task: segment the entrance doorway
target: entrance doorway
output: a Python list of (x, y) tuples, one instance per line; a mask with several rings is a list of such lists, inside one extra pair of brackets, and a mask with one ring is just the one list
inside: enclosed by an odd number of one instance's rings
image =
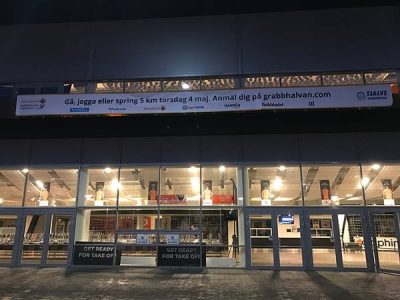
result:
[(37, 266), (62, 265), (68, 265), (70, 260), (73, 240), (71, 235), (73, 227), (73, 210), (27, 210), (22, 214), (21, 234), (19, 246), (20, 246), (18, 262), (19, 265), (33, 265)]

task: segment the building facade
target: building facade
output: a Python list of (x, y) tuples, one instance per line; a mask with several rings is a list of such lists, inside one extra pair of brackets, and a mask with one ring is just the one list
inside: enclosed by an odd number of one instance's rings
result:
[(8, 43), (0, 47), (0, 123), (3, 129), (0, 136), (0, 264), (10, 266), (163, 266), (332, 270), (400, 271), (399, 230), (400, 196), (400, 129), (396, 119), (399, 109), (400, 31), (400, 8), (389, 7), (361, 8), (124, 21), (0, 26), (0, 37)]

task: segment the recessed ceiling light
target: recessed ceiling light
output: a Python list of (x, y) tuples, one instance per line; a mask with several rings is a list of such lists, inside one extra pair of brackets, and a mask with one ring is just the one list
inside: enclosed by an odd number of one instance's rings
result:
[(279, 166), (279, 168), (280, 171), (285, 171), (286, 169), (287, 168), (283, 165)]
[(221, 172), (224, 172), (225, 170), (225, 166), (221, 165), (219, 168), (220, 173)]
[(105, 173), (111, 173), (112, 170), (110, 169), (112, 168), (106, 167), (104, 170)]
[(187, 89), (191, 88), (190, 87), (190, 85), (188, 83), (184, 82), (183, 81), (181, 85), (182, 89), (188, 90)]
[(372, 167), (373, 170), (379, 170), (381, 166), (378, 164), (373, 164)]
[(29, 172), (29, 169), (25, 168), (21, 170), (23, 171), (22, 172), (26, 174), (27, 173)]
[(370, 182), (370, 178), (366, 177), (364, 177), (361, 182), (361, 184), (365, 187)]

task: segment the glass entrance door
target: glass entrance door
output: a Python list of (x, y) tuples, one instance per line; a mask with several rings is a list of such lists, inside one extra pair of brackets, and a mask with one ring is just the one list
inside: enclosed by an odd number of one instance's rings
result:
[(11, 265), (14, 261), (15, 244), (16, 236), (18, 225), (18, 215), (10, 213), (8, 214), (0, 214), (0, 265)]
[(24, 265), (34, 265), (43, 266), (48, 264), (59, 265), (66, 265), (70, 256), (71, 235), (73, 224), (73, 215), (71, 211), (66, 211), (62, 213), (57, 213), (56, 211), (36, 210), (26, 211), (23, 216), (22, 238), (20, 254), (19, 264)]
[(374, 245), (376, 264), (378, 270), (383, 271), (389, 271), (400, 272), (400, 255), (398, 243), (399, 241), (399, 214), (396, 212), (381, 212), (371, 214), (371, 223), (373, 224), (374, 234), (373, 238), (374, 240)]

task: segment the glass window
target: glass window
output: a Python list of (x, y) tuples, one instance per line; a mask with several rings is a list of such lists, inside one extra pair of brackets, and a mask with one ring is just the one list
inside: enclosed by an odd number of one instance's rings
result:
[(207, 79), (203, 79), (201, 82), (201, 89), (204, 90), (226, 89), (233, 89), (237, 88), (237, 82), (235, 78), (211, 78)]
[(39, 92), (39, 94), (58, 94), (58, 87), (40, 87)]
[(0, 87), (0, 96), (12, 96), (13, 94), (14, 88), (15, 87), (11, 85), (7, 85), (1, 84)]
[(301, 226), (300, 215), (296, 214), (287, 213), (278, 215), (277, 223), (278, 229), (279, 254), (281, 266), (303, 266), (302, 257), (301, 234)]
[(202, 168), (202, 182), (203, 186), (202, 191), (202, 205), (206, 206), (213, 205), (238, 205), (238, 176), (236, 167), (226, 167), (222, 165), (218, 167), (206, 167)]
[(297, 206), (302, 205), (301, 189), (300, 168), (291, 166), (279, 165), (281, 166), (267, 167), (253, 167), (247, 168), (248, 179), (248, 183), (247, 187), (248, 191), (248, 204), (254, 206), (284, 205)]
[(160, 212), (160, 229), (168, 231), (179, 231), (183, 230), (194, 231), (200, 231), (200, 211), (197, 209), (178, 209), (172, 210), (162, 209)]
[(354, 73), (352, 74), (340, 74), (322, 75), (323, 84), (326, 85), (360, 85), (364, 84), (363, 74), (359, 73)]
[(363, 205), (363, 200), (361, 185), (366, 182), (361, 182), (360, 174), (360, 170), (359, 166), (353, 165), (316, 165), (312, 166), (303, 166), (303, 189), (305, 205), (329, 206), (334, 205)]
[(36, 90), (35, 88), (31, 88), (28, 87), (24, 88), (18, 88), (17, 90), (17, 94), (20, 95), (29, 95), (36, 94)]
[(4, 207), (13, 206), (15, 207), (22, 206), (22, 201), (24, 189), (26, 172), (25, 174), (24, 171), (27, 172), (27, 169), (21, 170), (12, 170), (2, 169), (0, 172), (0, 207)]
[(131, 168), (121, 168), (120, 173), (120, 180), (119, 199), (118, 206), (146, 206), (157, 205), (158, 194), (158, 190), (159, 168), (145, 168), (133, 167)]
[(82, 169), (80, 174), (81, 186), (79, 198), (79, 205), (92, 206), (116, 206), (117, 193), (120, 185), (118, 179), (118, 169), (116, 168), (104, 167), (106, 168), (100, 168)]
[(320, 75), (292, 75), (288, 76), (282, 76), (281, 79), (281, 85), (282, 87), (307, 86), (320, 86), (321, 84), (321, 79)]
[(173, 80), (163, 81), (163, 90), (166, 91), (175, 91), (194, 90), (199, 90), (200, 88), (200, 80), (197, 80), (185, 79), (183, 80)]
[(400, 205), (400, 189), (398, 188), (400, 185), (400, 165), (392, 164), (381, 164), (375, 163), (373, 164), (367, 164), (362, 166), (363, 179), (366, 201), (367, 205)]
[(251, 258), (251, 266), (274, 266), (273, 243), (272, 224), (272, 220), (271, 215), (250, 215), (250, 224)]
[(23, 244), (21, 258), (21, 264), (40, 264), (43, 252), (44, 237), (45, 231), (46, 215), (27, 215), (25, 218), (25, 224)]
[(79, 209), (77, 213), (77, 217), (75, 233), (75, 241), (78, 242), (105, 243), (113, 243), (116, 227), (117, 218), (116, 217), (116, 210), (111, 209)]
[(69, 94), (82, 94), (86, 93), (86, 88), (87, 84), (85, 83), (73, 83), (71, 84), (64, 84), (64, 93)]
[(96, 84), (96, 93), (118, 93), (123, 92), (123, 87), (124, 83), (122, 82), (100, 82)]
[(133, 231), (137, 230), (141, 231), (142, 230), (154, 230), (158, 228), (157, 222), (158, 220), (158, 215), (157, 210), (148, 210), (134, 209), (136, 210), (128, 209), (118, 210), (118, 229), (121, 230), (133, 230)]
[(144, 92), (152, 92), (161, 91), (161, 81), (134, 81), (132, 82), (125, 82), (125, 92), (131, 92), (135, 93)]
[(54, 207), (75, 206), (77, 188), (78, 170), (76, 169), (39, 169), (35, 170), (29, 170), (24, 205), (29, 207), (48, 206)]
[(274, 87), (280, 87), (280, 83), (279, 78), (278, 76), (260, 76), (258, 77), (246, 77), (244, 80), (244, 84), (245, 88), (255, 88)]
[(230, 209), (215, 209), (211, 210), (207, 209), (202, 211), (202, 226), (203, 244), (208, 245), (226, 245), (239, 244), (238, 210)]
[(11, 263), (13, 255), (13, 251), (15, 236), (17, 225), (17, 215), (0, 215), (0, 263)]
[(160, 175), (160, 205), (164, 206), (168, 205), (187, 206), (196, 206), (200, 205), (200, 168), (195, 166), (183, 168), (173, 167), (161, 168)]
[(365, 75), (365, 79), (367, 84), (387, 83), (397, 83), (397, 77), (395, 72), (378, 72), (376, 73), (366, 73)]
[(69, 238), (70, 234), (69, 230), (71, 225), (72, 217), (71, 215), (51, 215), (51, 224), (49, 236), (49, 242), (47, 258), (47, 264), (67, 264), (68, 254)]

